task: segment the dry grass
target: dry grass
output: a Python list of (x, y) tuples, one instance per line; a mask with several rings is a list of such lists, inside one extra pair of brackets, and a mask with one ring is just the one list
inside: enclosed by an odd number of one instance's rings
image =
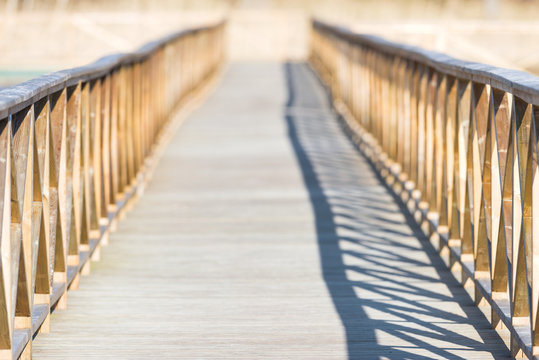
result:
[(460, 58), (539, 73), (539, 48), (534, 46), (539, 39), (539, 0), (516, 1), (475, 0), (225, 0), (4, 0), (0, 4), (0, 78), (4, 77), (4, 82), (16, 82), (43, 72), (82, 65), (106, 54), (129, 51), (148, 41), (180, 28), (211, 21), (226, 16), (230, 17), (229, 36), (229, 55), (232, 60), (275, 60), (304, 58), (307, 53), (309, 16), (313, 16), (348, 25), (359, 32), (377, 34), (396, 41), (406, 42), (453, 55)]
[(502, 67), (523, 70), (539, 74), (539, 48), (533, 45), (539, 42), (539, 1), (535, 0), (522, 1), (508, 0), (447, 0), (443, 1), (409, 0), (372, 0), (360, 1), (344, 0), (337, 5), (324, 1), (314, 8), (313, 13), (333, 22), (346, 24), (358, 32), (374, 34), (399, 42), (403, 42), (449, 54), (458, 58), (496, 65)]

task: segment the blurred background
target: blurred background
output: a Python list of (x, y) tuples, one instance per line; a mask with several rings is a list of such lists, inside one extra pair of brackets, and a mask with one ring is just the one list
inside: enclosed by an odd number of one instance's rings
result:
[(301, 59), (307, 55), (309, 20), (312, 16), (351, 27), (357, 32), (376, 34), (395, 41), (404, 42), (446, 53), (456, 57), (539, 74), (539, 0), (115, 0), (0, 0), (0, 86), (6, 86), (49, 72), (86, 64), (106, 54), (131, 51), (149, 41), (182, 28), (217, 21), (224, 17), (228, 18), (229, 57), (232, 61)]

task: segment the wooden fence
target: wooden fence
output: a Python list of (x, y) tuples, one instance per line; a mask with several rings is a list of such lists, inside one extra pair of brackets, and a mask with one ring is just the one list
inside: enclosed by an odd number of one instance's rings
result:
[(223, 35), (224, 23), (183, 31), (146, 45), (134, 53), (109, 56), (87, 66), (47, 75), (0, 92), (0, 358), (30, 357), (31, 339), (40, 331), (49, 331), (49, 315), (52, 308), (66, 308), (67, 288), (77, 288), (80, 274), (88, 271), (89, 259), (98, 257), (100, 245), (106, 242), (118, 215), (122, 213), (124, 206), (143, 186), (153, 152), (171, 115), (183, 98), (206, 81), (219, 67), (223, 60)]
[(313, 21), (311, 51), (311, 62), (329, 87), (348, 129), (360, 147), (373, 162), (387, 182), (401, 197), (450, 267), (461, 279), (463, 285), (471, 290), (477, 305), (490, 307), (492, 327), (511, 331), (511, 349), (514, 355), (531, 357), (539, 355), (539, 191), (538, 161), (539, 119), (539, 78), (525, 73), (462, 61), (443, 55), (365, 35), (356, 34), (344, 28)]

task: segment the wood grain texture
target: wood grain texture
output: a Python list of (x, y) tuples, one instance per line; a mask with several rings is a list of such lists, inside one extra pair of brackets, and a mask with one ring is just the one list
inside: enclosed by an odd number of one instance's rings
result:
[[(213, 77), (223, 61), (222, 25), (184, 31), (150, 44), (134, 53), (95, 63), (83, 69), (69, 70), (51, 77), (41, 78), (0, 93), (0, 124), (0, 193), (2, 197), (0, 271), (0, 359), (31, 359), (32, 339), (39, 333), (49, 332), (50, 326), (50, 310), (67, 308), (67, 289), (77, 289), (81, 276), (90, 274), (90, 258), (98, 260), (100, 246), (107, 242), (109, 234), (131, 206), (136, 196), (142, 193), (147, 178), (151, 177), (151, 166), (156, 160), (156, 151), (168, 136), (170, 115)], [(134, 89), (142, 85), (143, 79), (150, 90), (151, 100), (145, 102), (144, 116), (138, 106), (141, 95), (134, 99)], [(146, 136), (146, 147), (138, 140), (141, 135), (137, 130), (140, 118), (152, 128)], [(179, 49), (189, 50), (188, 56), (179, 57)], [(134, 71), (144, 65), (143, 73)], [(163, 56), (173, 52), (174, 57)], [(186, 74), (190, 74), (188, 86)]]
[(54, 311), (51, 334), (41, 334), (33, 344), (34, 359), (168, 358), (173, 359), (255, 359), (502, 358), (510, 356), (506, 346), (466, 292), (445, 267), (430, 244), (411, 223), (364, 157), (359, 154), (343, 133), (322, 86), (305, 64), (245, 63), (231, 65), (217, 90), (173, 137), (141, 199), (110, 238), (110, 245), (102, 249), (101, 261), (92, 265), (92, 275), (81, 280), (79, 290), (70, 292), (69, 309)]
[[(362, 35), (314, 21), (311, 61), (331, 89), (334, 102), (357, 145), (374, 164), (387, 185), (394, 190), (450, 267), (473, 295), (476, 305), (489, 307), (489, 319), (493, 328), (506, 329), (511, 335), (511, 351), (514, 356), (534, 357), (539, 354), (539, 333), (538, 329), (539, 287), (538, 235), (536, 223), (538, 206), (537, 187), (537, 101), (516, 91), (519, 82), (525, 82), (527, 77), (516, 78), (509, 88), (499, 82), (489, 66), (471, 64)], [(407, 62), (406, 73), (415, 80), (411, 83), (395, 75), (400, 62)], [(411, 110), (399, 128), (391, 122), (394, 112), (408, 114), (408, 105)], [(410, 163), (395, 155), (394, 143), (400, 146), (399, 152), (410, 150)], [(408, 101), (396, 101), (387, 89), (388, 82)], [(364, 102), (353, 95), (358, 92), (370, 101)], [(411, 150), (401, 146), (407, 142), (411, 143)]]

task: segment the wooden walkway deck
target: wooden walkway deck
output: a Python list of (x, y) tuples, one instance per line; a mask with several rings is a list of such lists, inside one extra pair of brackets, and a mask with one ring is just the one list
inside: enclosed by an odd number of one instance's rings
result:
[(101, 262), (92, 264), (92, 275), (82, 279), (79, 290), (68, 293), (68, 310), (52, 313), (52, 333), (39, 335), (33, 345), (35, 359), (130, 358), (249, 359), (354, 359), (509, 358), (505, 344), (448, 271), (426, 240), (421, 237), (362, 156), (357, 153), (339, 127), (322, 87), (304, 64), (248, 63), (230, 65), (218, 89), (187, 121), (168, 146), (148, 190), (103, 250)]

